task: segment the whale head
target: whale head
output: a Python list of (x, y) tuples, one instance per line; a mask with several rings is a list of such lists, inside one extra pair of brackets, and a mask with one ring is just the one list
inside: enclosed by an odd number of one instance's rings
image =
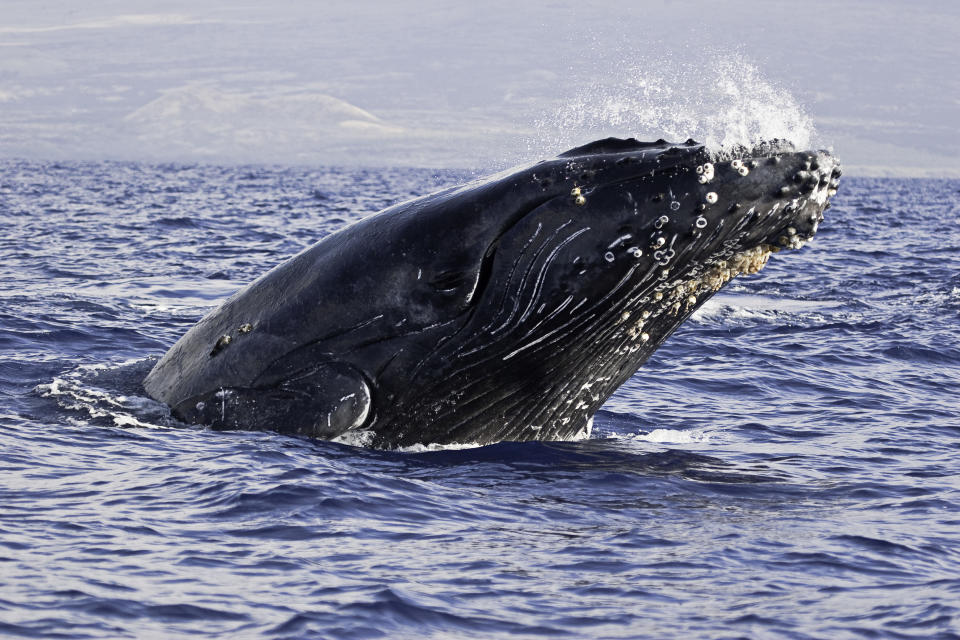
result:
[(552, 159), (394, 206), (329, 237), (252, 283), (199, 323), (159, 362), (144, 383), (150, 395), (170, 404), (179, 418), (223, 428), (264, 428), (330, 438), (355, 430), (371, 434), (374, 444), (390, 447), (422, 443), (490, 443), (504, 440), (565, 439), (588, 433), (594, 413), (685, 319), (737, 274), (757, 272), (774, 252), (802, 247), (815, 234), (841, 176), (838, 161), (827, 151), (799, 151), (780, 141), (714, 153), (697, 143), (642, 142), (610, 138), (573, 149)]

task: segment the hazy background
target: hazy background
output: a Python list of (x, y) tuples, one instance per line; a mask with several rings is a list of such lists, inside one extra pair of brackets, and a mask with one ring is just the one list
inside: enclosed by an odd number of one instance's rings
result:
[(349, 1), (112, 1), (90, 2), (0, 0), (0, 156), (34, 158), (493, 167), (552, 154), (601, 134), (710, 139), (715, 143), (743, 141), (762, 136), (788, 135), (804, 143), (834, 147), (851, 174), (960, 176), (960, 3), (952, 1), (788, 2), (565, 2), (401, 3)]

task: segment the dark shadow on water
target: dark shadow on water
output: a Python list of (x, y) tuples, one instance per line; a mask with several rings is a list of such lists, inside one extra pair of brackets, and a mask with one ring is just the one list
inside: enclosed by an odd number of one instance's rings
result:
[(473, 468), (499, 468), (505, 474), (558, 475), (576, 473), (630, 474), (635, 476), (676, 477), (704, 483), (739, 484), (782, 483), (788, 478), (735, 465), (720, 458), (680, 449), (668, 449), (653, 451), (638, 451), (635, 444), (612, 438), (570, 442), (503, 442), (481, 447), (418, 452), (385, 451), (359, 448), (336, 443), (304, 440), (319, 456), (361, 458), (373, 464), (395, 466), (409, 475), (448, 469), (451, 473)]

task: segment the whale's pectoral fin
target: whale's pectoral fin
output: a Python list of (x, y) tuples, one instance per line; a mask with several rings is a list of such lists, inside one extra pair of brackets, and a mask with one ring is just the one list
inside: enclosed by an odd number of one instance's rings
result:
[(253, 386), (223, 388), (201, 397), (191, 397), (173, 408), (174, 415), (187, 422), (208, 424), (215, 429), (265, 429), (317, 438), (332, 438), (350, 430), (362, 428), (372, 413), (370, 389), (363, 374), (351, 366), (340, 363), (321, 363), (311, 368), (272, 384), (268, 381), (258, 380)]

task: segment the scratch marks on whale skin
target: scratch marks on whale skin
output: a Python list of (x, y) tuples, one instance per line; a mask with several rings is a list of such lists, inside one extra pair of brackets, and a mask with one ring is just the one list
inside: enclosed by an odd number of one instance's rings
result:
[[(503, 331), (511, 326), (522, 323), (529, 314), (538, 301), (545, 274), (561, 249), (583, 233), (587, 231), (589, 227), (582, 228), (557, 244), (551, 251), (543, 262), (534, 282), (534, 291), (529, 298), (528, 304), (522, 313), (520, 319), (514, 322), (520, 307), (522, 297), (521, 293), (526, 290), (532, 274), (542, 254), (550, 247), (551, 243), (563, 229), (573, 223), (572, 218), (554, 230), (540, 245), (532, 255), (520, 281), (515, 287), (508, 285), (505, 289), (511, 299), (512, 305), (509, 313), (500, 325), (495, 328), (489, 328), (502, 314), (505, 307), (503, 303), (508, 297), (506, 292), (497, 313), (493, 315), (494, 320), (480, 331), (492, 336)], [(529, 248), (541, 230), (539, 223), (537, 230), (524, 247), (523, 251), (516, 258), (507, 278), (507, 283), (512, 282), (518, 267), (522, 262)]]
[[(560, 251), (572, 241), (584, 233), (590, 230), (590, 227), (585, 227), (570, 235), (558, 244), (550, 253), (544, 261), (542, 265), (535, 284), (533, 293), (527, 307), (516, 324), (522, 324), (529, 315), (531, 310), (535, 304), (540, 298), (546, 273), (552, 265)], [(572, 219), (560, 227), (561, 229), (567, 225), (572, 223)]]
[[(537, 228), (519, 253), (511, 268), (506, 280), (508, 283), (512, 282), (518, 266), (534, 241), (537, 237), (542, 229), (542, 223), (538, 223)], [(507, 320), (498, 328), (490, 331), (491, 336), (507, 326), (519, 307), (519, 296), (513, 296), (513, 307)], [(504, 301), (507, 296), (507, 290), (505, 289), (498, 311), (494, 314), (494, 318), (499, 317), (504, 309)], [(543, 244), (534, 256), (524, 276), (522, 281), (524, 281), (536, 260), (536, 258), (543, 249)], [(489, 325), (483, 329), (485, 330), (489, 329)]]
[[(560, 252), (577, 238), (590, 230), (590, 227), (584, 227), (571, 233), (555, 245), (543, 260), (533, 284), (533, 290), (528, 298), (528, 302), (520, 317), (515, 320), (519, 306), (519, 300), (523, 297), (521, 293), (526, 290), (535, 266), (541, 255), (562, 230), (573, 223), (572, 218), (556, 229), (535, 252), (530, 263), (517, 287), (507, 287), (513, 294), (514, 306), (506, 319), (496, 328), (485, 334), (485, 330), (480, 330), (479, 335), (492, 336), (509, 328), (517, 328), (527, 321), (542, 296), (543, 287), (548, 272), (555, 263)], [(573, 301), (573, 296), (568, 296), (551, 311), (525, 332), (523, 339), (533, 334), (542, 326), (563, 312)], [(488, 342), (473, 349), (460, 351), (456, 354), (456, 358), (464, 358), (485, 350), (496, 351), (495, 345)], [(558, 331), (562, 330), (570, 321), (503, 358), (506, 359), (539, 341), (546, 339)], [(511, 271), (511, 275), (516, 272), (516, 265), (523, 260), (519, 256)], [(571, 312), (587, 301), (584, 299), (573, 308)], [(500, 310), (494, 317), (501, 316), (504, 306)]]

